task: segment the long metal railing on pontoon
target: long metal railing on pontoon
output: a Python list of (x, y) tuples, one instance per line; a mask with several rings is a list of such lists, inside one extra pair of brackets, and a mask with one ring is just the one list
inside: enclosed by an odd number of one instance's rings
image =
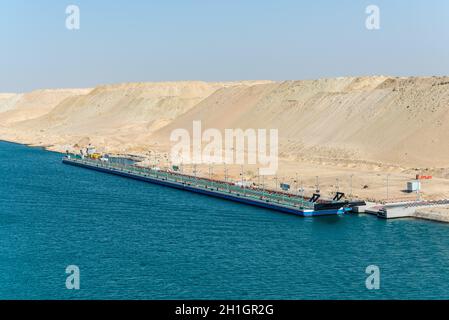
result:
[(86, 158), (82, 158), (78, 156), (70, 155), (68, 159), (75, 162), (85, 163), (94, 166), (104, 168), (110, 170), (117, 170), (124, 173), (140, 175), (140, 176), (154, 178), (160, 180), (177, 183), (218, 192), (226, 193), (245, 198), (267, 202), (297, 209), (313, 209), (315, 204), (302, 197), (291, 194), (282, 193), (268, 189), (264, 189), (249, 187), (239, 186), (229, 182), (213, 180), (205, 178), (188, 175), (175, 172), (142, 167)]

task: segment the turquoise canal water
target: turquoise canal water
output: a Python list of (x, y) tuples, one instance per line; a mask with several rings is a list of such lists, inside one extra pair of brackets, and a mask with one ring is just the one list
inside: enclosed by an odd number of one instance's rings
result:
[[(449, 298), (449, 225), (413, 220), (385, 221), (366, 215), (337, 217), (301, 218), (91, 171), (61, 164), (61, 155), (34, 148), (0, 142), (0, 299), (299, 299), (380, 299)], [(69, 265), (78, 265), (81, 273), (80, 291), (72, 291), (65, 288), (65, 268)], [(370, 291), (365, 288), (365, 270), (368, 265), (380, 266), (380, 290)]]

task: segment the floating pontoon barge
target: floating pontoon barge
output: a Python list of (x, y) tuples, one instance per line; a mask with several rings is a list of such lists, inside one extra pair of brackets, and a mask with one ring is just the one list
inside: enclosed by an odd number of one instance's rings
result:
[(192, 176), (176, 172), (157, 170), (149, 168), (145, 168), (134, 165), (127, 165), (69, 155), (62, 159), (64, 164), (71, 165), (138, 180), (160, 185), (219, 198), (287, 213), (304, 216), (338, 215), (350, 210), (353, 206), (360, 205), (360, 202), (355, 202), (341, 201), (342, 194), (337, 195), (333, 201), (320, 200), (318, 194), (309, 199), (300, 196), (287, 193), (250, 187), (242, 187), (231, 183)]

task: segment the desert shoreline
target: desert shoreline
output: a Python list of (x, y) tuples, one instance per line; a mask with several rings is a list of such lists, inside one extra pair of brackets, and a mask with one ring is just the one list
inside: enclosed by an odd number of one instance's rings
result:
[[(439, 206), (437, 207), (431, 207), (419, 209), (413, 216), (407, 217), (410, 219), (422, 220), (427, 221), (439, 223), (449, 224), (449, 206)], [(0, 140), (0, 142), (8, 143), (12, 144), (19, 145), (31, 148), (37, 148), (42, 150), (46, 152), (50, 152), (59, 154), (64, 155), (64, 152), (51, 150), (44, 146), (39, 146), (24, 144), (19, 142), (3, 140)], [(223, 179), (223, 176), (217, 175), (213, 178)], [(239, 176), (235, 175), (231, 178), (236, 178), (235, 182)], [(132, 155), (115, 155), (118, 156), (134, 156)], [(363, 212), (362, 212), (356, 214), (368, 214)], [(208, 176), (203, 175), (204, 178)], [(361, 198), (360, 198), (360, 200), (366, 200)], [(274, 191), (275, 187), (272, 188)]]
[[(127, 83), (97, 86), (91, 89), (57, 89), (39, 90), (28, 93), (0, 95), (0, 136), (2, 140), (62, 153), (66, 151), (75, 152), (90, 145), (105, 153), (121, 155), (136, 155), (145, 158), (144, 165), (170, 166), (169, 152), (171, 147), (170, 133), (179, 128), (191, 130), (193, 121), (201, 121), (205, 128), (213, 128), (222, 132), (227, 128), (279, 129), (279, 168), (277, 176), (268, 177), (267, 182), (274, 186), (276, 182), (301, 183), (309, 194), (315, 189), (317, 177), (323, 194), (329, 196), (339, 190), (356, 198), (379, 202), (388, 201), (413, 201), (417, 196), (404, 192), (407, 183), (417, 175), (432, 176), (432, 180), (422, 182), (421, 197), (426, 200), (449, 199), (449, 148), (445, 142), (449, 137), (449, 92), (449, 77), (402, 77), (372, 76), (368, 77), (347, 77), (312, 80), (212, 82), (192, 81), (152, 83)], [(247, 165), (244, 174), (245, 179), (256, 181), (258, 167)], [(229, 167), (229, 176), (235, 180), (240, 177), (241, 169), (238, 165)], [(214, 177), (219, 179), (224, 177), (223, 167), (216, 165), (213, 171)], [(201, 173), (207, 175), (208, 165), (198, 166)]]

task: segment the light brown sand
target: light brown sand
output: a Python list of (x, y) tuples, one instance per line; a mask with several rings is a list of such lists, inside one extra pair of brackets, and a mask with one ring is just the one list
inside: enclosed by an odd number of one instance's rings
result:
[[(172, 130), (180, 128), (191, 129), (193, 120), (201, 120), (203, 127), (223, 130), (227, 128), (274, 128), (279, 130), (281, 158), (278, 179), (293, 184), (296, 176), (300, 177), (306, 190), (313, 191), (316, 175), (320, 176), (320, 188), (325, 194), (337, 190), (337, 178), (340, 190), (350, 193), (350, 176), (353, 175), (353, 194), (359, 197), (379, 200), (387, 198), (386, 177), (389, 173), (389, 199), (411, 199), (416, 196), (402, 192), (407, 182), (417, 174), (433, 175), (434, 179), (423, 182), (423, 197), (430, 199), (449, 198), (449, 83), (449, 77), (411, 78), (363, 77), (279, 82), (266, 81), (219, 83), (189, 82), (157, 83), (137, 83), (103, 86), (90, 90), (45, 90), (17, 95), (0, 95), (0, 139), (45, 146), (55, 151), (75, 150), (92, 143), (105, 152), (138, 154), (148, 156), (148, 151), (159, 152), (163, 161), (170, 149), (169, 137)], [(249, 166), (244, 168), (247, 179), (257, 180), (257, 168)], [(234, 179), (239, 179), (240, 165), (229, 169)], [(213, 169), (217, 177), (222, 176), (223, 167)], [(203, 166), (200, 171), (207, 176), (208, 168)], [(160, 165), (169, 165), (165, 160)]]

